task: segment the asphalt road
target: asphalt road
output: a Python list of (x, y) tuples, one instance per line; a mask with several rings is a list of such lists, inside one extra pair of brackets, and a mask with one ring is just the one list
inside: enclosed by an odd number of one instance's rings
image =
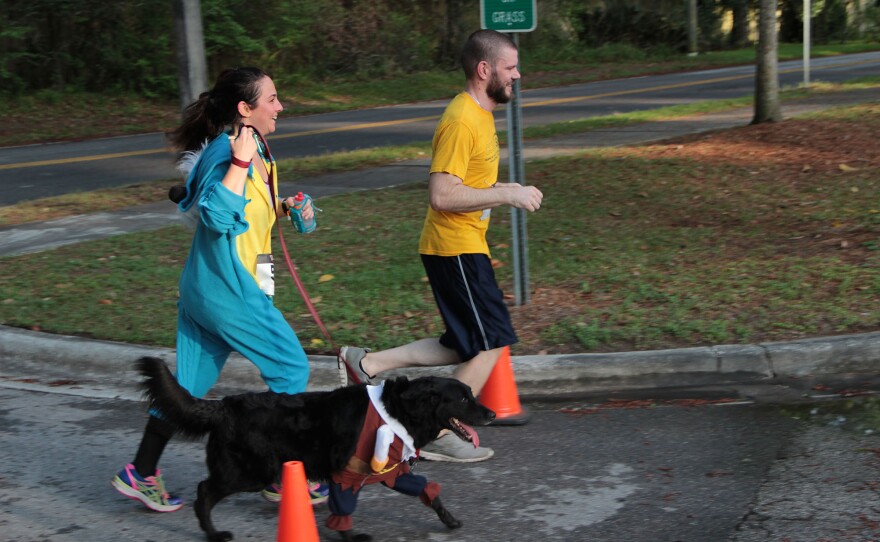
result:
[[(371, 532), (377, 541), (406, 540), (499, 542), (503, 541), (716, 542), (876, 540), (880, 511), (875, 507), (880, 458), (872, 455), (878, 437), (845, 432), (840, 428), (806, 423), (780, 407), (747, 400), (734, 389), (706, 397), (740, 399), (734, 403), (658, 402), (658, 406), (633, 408), (629, 403), (529, 403), (532, 419), (527, 426), (481, 428), (481, 441), (497, 450), (493, 460), (476, 464), (419, 463), (415, 470), (442, 484), (444, 503), (465, 526), (450, 532), (418, 501), (375, 486), (365, 489), (354, 517), (356, 532)], [(57, 383), (50, 393), (0, 385), (0, 539), (6, 542), (131, 541), (204, 540), (191, 508), (197, 483), (205, 476), (204, 443), (173, 440), (161, 463), (168, 485), (189, 504), (174, 514), (156, 514), (114, 492), (108, 481), (133, 455), (145, 417), (145, 405), (129, 398), (134, 386), (116, 389), (118, 396), (90, 394), (70, 381)], [(217, 505), (214, 518), (219, 528), (233, 530), (237, 540), (274, 540), (278, 521), (277, 507), (254, 494), (239, 494)], [(313, 509), (322, 541), (338, 540), (336, 534), (322, 526), (328, 511), (324, 505)], [(773, 396), (772, 389), (756, 395)]]
[[(482, 441), (496, 449), (497, 456), (488, 462), (462, 465), (421, 462), (416, 471), (442, 483), (444, 504), (465, 524), (461, 530), (447, 531), (431, 511), (415, 500), (378, 487), (366, 488), (355, 516), (356, 529), (372, 533), (379, 540), (488, 541), (557, 541), (594, 540), (637, 542), (726, 540), (742, 519), (774, 456), (785, 444), (797, 422), (770, 409), (746, 405), (606, 410), (598, 414), (575, 405), (536, 407), (529, 426), (481, 429)], [(144, 419), (144, 405), (133, 401), (0, 389), (3, 411), (0, 417), (2, 480), (0, 487), (0, 538), (9, 542), (47, 541), (203, 540), (190, 505), (177, 514), (154, 514), (111, 490), (109, 480), (133, 455)], [(219, 528), (231, 529), (239, 540), (273, 540), (278, 509), (255, 494), (242, 494), (221, 503), (214, 513)], [(191, 504), (197, 482), (205, 476), (203, 443), (173, 441), (161, 464), (169, 486)], [(326, 506), (314, 509), (323, 540), (337, 539), (324, 525)]]
[[(0, 148), (0, 206), (30, 199), (176, 177), (172, 156), (166, 148), (162, 134), (156, 133), (69, 143), (57, 143)], [(691, 102), (752, 95), (754, 87), (754, 65), (721, 69), (631, 78), (553, 88), (529, 90), (526, 73), (522, 101), (523, 123), (525, 127), (613, 113), (650, 109)], [(275, 155), (281, 159), (340, 151), (429, 140), (447, 100), (283, 119), (270, 140)], [(880, 52), (811, 59), (811, 81), (840, 82), (880, 73)], [(780, 83), (784, 86), (798, 85), (803, 79), (801, 61), (780, 62)], [(506, 112), (500, 108), (496, 113), (498, 130), (506, 130)]]

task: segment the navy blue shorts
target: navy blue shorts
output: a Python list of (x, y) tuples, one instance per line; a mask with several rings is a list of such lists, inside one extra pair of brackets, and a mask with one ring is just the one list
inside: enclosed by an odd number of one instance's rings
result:
[(490, 259), (484, 254), (465, 254), (457, 256), (420, 255), (439, 310), (446, 326), (446, 331), (440, 338), (441, 345), (456, 350), (463, 362), (473, 359), (481, 352), (511, 345), (518, 341), (501, 290), (497, 284)]

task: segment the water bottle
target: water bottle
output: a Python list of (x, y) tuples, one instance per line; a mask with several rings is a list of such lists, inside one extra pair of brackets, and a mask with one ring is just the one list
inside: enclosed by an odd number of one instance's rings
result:
[(309, 221), (303, 220), (302, 211), (305, 206), (312, 201), (309, 195), (299, 192), (293, 197), (294, 203), (290, 210), (290, 218), (296, 230), (300, 233), (310, 233), (315, 230), (317, 226), (316, 213), (317, 209), (312, 204), (313, 210), (313, 215)]

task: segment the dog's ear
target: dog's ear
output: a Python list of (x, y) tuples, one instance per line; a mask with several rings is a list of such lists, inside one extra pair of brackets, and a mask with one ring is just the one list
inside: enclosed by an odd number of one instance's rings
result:
[(384, 386), (386, 390), (395, 390), (394, 393), (400, 393), (404, 390), (409, 389), (409, 379), (405, 376), (399, 376), (394, 378), (385, 380), (384, 382)]
[(410, 390), (418, 399), (422, 403), (435, 407), (443, 402), (443, 391), (444, 387), (441, 384), (442, 379), (434, 376), (426, 376), (415, 380), (411, 382)]
[(415, 401), (424, 405), (429, 405), (435, 408), (441, 401), (441, 394), (438, 386), (436, 377), (428, 376), (430, 377), (422, 377), (408, 382), (401, 395), (402, 399), (406, 400)]

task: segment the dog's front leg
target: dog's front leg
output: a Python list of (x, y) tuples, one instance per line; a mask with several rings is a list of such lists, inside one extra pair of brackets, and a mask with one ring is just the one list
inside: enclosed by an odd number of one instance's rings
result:
[(437, 514), (439, 518), (448, 528), (453, 529), (461, 527), (462, 525), (461, 521), (457, 520), (443, 505), (438, 495), (431, 503), (431, 507)]

